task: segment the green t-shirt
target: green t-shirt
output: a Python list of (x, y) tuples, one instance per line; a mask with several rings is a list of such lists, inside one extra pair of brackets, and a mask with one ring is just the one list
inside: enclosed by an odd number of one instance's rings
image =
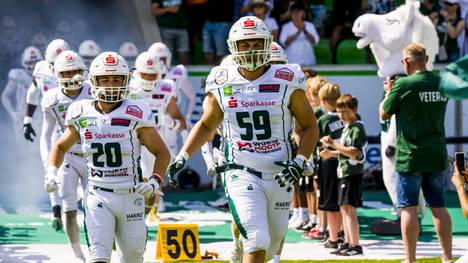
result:
[(175, 13), (176, 14), (171, 13), (167, 13), (156, 18), (157, 24), (158, 22), (159, 27), (163, 28), (180, 29), (186, 29), (187, 23), (184, 6), (181, 0), (152, 0), (152, 3), (158, 3), (160, 8), (172, 6), (179, 6), (179, 12)]
[(340, 144), (351, 148), (355, 148), (361, 151), (356, 160), (351, 160), (349, 157), (342, 154), (339, 155), (339, 166), (337, 176), (341, 178), (357, 174), (361, 174), (364, 173), (365, 149), (367, 143), (367, 139), (366, 134), (363, 123), (360, 121), (356, 121), (349, 125), (344, 127), (340, 140)]
[(447, 102), (447, 98), (440, 95), (439, 90), (440, 77), (431, 72), (428, 71), (424, 72), (419, 72), (407, 77), (398, 78), (395, 82), (387, 98), (384, 102), (383, 108), (385, 112), (392, 115), (396, 113), (397, 135), (396, 171), (405, 172), (443, 171), (447, 166), (447, 152), (445, 140), (445, 129), (444, 124)]
[[(339, 119), (337, 114), (336, 111), (332, 111), (334, 112), (326, 112), (318, 119), (319, 137), (320, 138), (324, 137), (325, 136), (331, 136), (329, 137), (337, 142), (339, 142), (344, 125), (340, 119)], [(317, 150), (319, 153), (320, 149), (321, 143), (319, 142), (317, 146)], [(332, 150), (334, 149), (330, 148), (328, 149)]]
[(314, 111), (315, 116), (317, 120), (326, 113), (325, 112), (325, 111), (323, 107), (322, 106), (318, 106), (313, 109)]

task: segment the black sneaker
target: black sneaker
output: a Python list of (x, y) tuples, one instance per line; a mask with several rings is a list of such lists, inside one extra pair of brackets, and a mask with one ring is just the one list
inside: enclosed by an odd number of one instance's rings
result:
[(363, 254), (363, 250), (361, 246), (357, 245), (358, 246), (349, 246), (349, 248), (341, 252), (340, 255), (344, 256), (348, 256), (361, 255)]
[(331, 252), (329, 253), (332, 254), (337, 255), (341, 255), (341, 252), (348, 249), (349, 248), (349, 244), (347, 243), (341, 243), (343, 244), (339, 244), (338, 249)]
[(329, 240), (325, 242), (324, 245), (325, 248), (337, 249), (338, 247), (338, 242), (336, 241), (331, 241)]
[(297, 230), (305, 232), (309, 232), (312, 228), (314, 228), (316, 224), (313, 224), (310, 220), (307, 224), (303, 225), (296, 229)]
[(325, 230), (324, 238), (320, 241), (323, 243), (326, 243), (329, 239), (329, 231), (327, 230)]

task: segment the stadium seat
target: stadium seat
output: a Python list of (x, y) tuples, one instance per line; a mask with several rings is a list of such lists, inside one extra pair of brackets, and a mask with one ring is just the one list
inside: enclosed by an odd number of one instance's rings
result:
[(363, 49), (358, 49), (356, 46), (357, 40), (353, 39), (348, 39), (340, 42), (337, 49), (337, 55), (336, 53), (337, 60), (337, 64), (367, 64), (366, 51)]
[(321, 40), (318, 44), (314, 46), (314, 50), (317, 62), (317, 64), (331, 64), (332, 62), (332, 55), (329, 42), (328, 40)]

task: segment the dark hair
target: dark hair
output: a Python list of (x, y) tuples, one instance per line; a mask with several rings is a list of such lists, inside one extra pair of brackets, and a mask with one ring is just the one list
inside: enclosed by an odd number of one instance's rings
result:
[(356, 109), (358, 106), (358, 99), (350, 94), (345, 94), (341, 96), (337, 99), (336, 106), (338, 108), (345, 108)]

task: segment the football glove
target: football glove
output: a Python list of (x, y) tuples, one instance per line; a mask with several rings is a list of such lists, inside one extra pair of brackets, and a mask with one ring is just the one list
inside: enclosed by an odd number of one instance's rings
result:
[(31, 124), (29, 123), (23, 125), (23, 132), (25, 139), (30, 141), (33, 142), (33, 141), (36, 136), (36, 134)]
[(57, 168), (52, 166), (49, 166), (47, 169), (46, 174), (44, 180), (44, 187), (45, 191), (49, 193), (54, 192), (59, 189), (58, 188), (57, 172)]
[(160, 183), (156, 177), (152, 176), (151, 176), (148, 182), (142, 182), (138, 183), (135, 187), (135, 192), (136, 192), (143, 195), (147, 198), (150, 198), (155, 194), (163, 195), (163, 193), (159, 190), (161, 181)]
[(306, 160), (306, 158), (302, 156), (297, 156), (294, 160), (284, 161), (278, 161), (274, 163), (284, 168), (280, 173), (275, 176), (275, 180), (277, 180), (281, 187), (288, 187), (288, 189), (298, 182), (303, 173)]
[(175, 178), (175, 175), (185, 167), (187, 160), (189, 156), (188, 153), (184, 152), (183, 153), (179, 153), (172, 163), (168, 166), (167, 173), (167, 177), (168, 175), (169, 182), (172, 187), (176, 187), (178, 183)]

